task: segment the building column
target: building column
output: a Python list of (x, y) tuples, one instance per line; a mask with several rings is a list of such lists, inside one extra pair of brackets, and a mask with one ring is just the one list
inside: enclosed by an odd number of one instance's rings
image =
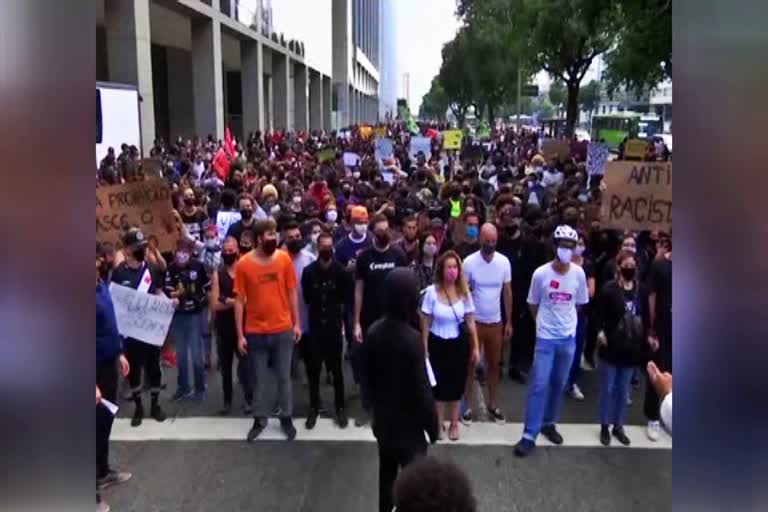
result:
[(241, 43), (241, 57), (242, 67), (241, 71), (242, 91), (243, 125), (243, 136), (253, 131), (264, 131), (264, 90), (262, 45), (261, 41), (247, 40), (243, 39)]
[[(331, 117), (333, 108), (332, 99), (332, 89), (331, 78), (326, 76), (322, 76), (322, 111), (321, 128), (326, 132), (330, 132), (332, 127)], [(336, 98), (339, 105), (341, 104), (341, 98)]]
[(318, 130), (322, 129), (323, 110), (324, 110), (322, 87), (322, 75), (316, 71), (310, 69), (309, 86), (309, 130)]
[(106, 41), (109, 81), (136, 85), (140, 100), (139, 104), (141, 129), (141, 152), (146, 156), (154, 145), (155, 133), (155, 125), (152, 71), (149, 0), (112, 0), (105, 3)]
[(307, 76), (308, 70), (306, 64), (295, 61), (293, 62), (294, 69), (294, 128), (297, 132), (298, 130), (307, 131), (309, 125), (308, 120)]
[(288, 130), (289, 114), (289, 94), (288, 90), (289, 82), (289, 60), (286, 54), (279, 52), (272, 52), (272, 92), (274, 100), (273, 112), (274, 126), (276, 130)]
[(217, 20), (193, 18), (191, 22), (192, 47), (193, 89), (196, 134), (202, 137), (212, 134), (218, 139), (223, 139), (224, 133), (224, 118), (221, 40), (221, 29), (220, 24)]

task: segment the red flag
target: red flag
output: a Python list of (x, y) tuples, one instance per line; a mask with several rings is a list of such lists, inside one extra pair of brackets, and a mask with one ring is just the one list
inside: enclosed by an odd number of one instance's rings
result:
[(212, 165), (217, 176), (221, 181), (225, 181), (229, 170), (229, 162), (225, 154), (224, 150), (220, 148), (216, 154), (213, 161)]
[(427, 130), (425, 135), (430, 138), (432, 139), (436, 139), (439, 135), (439, 133), (435, 130), (431, 128), (427, 129)]
[(235, 150), (230, 131), (228, 125), (225, 129), (225, 149), (230, 158), (234, 160), (236, 156), (235, 154)]

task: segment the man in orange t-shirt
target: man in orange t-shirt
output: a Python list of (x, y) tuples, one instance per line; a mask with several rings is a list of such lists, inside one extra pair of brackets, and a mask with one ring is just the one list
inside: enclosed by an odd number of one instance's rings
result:
[(273, 361), (278, 384), (278, 389), (281, 426), (289, 441), (295, 438), (296, 430), (292, 423), (292, 385), (290, 374), (293, 347), (301, 337), (296, 290), (296, 276), (290, 256), (283, 251), (276, 251), (276, 222), (271, 218), (257, 222), (253, 228), (256, 245), (255, 249), (244, 255), (235, 266), (234, 289), (236, 296), (235, 317), (238, 339), (238, 349), (243, 356), (247, 352), (250, 363), (251, 379), (254, 385), (254, 423), (247, 436), (247, 441), (251, 442), (266, 428), (268, 411), (265, 390), (269, 359)]

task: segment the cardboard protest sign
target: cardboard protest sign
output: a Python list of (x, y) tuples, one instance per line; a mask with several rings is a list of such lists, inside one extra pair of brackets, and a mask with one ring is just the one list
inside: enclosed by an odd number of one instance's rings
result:
[(100, 242), (109, 242), (119, 248), (123, 225), (127, 225), (139, 227), (148, 239), (154, 237), (161, 252), (174, 250), (179, 234), (176, 225), (171, 199), (171, 189), (165, 181), (157, 179), (144, 180), (120, 185), (96, 188), (96, 240)]
[(605, 164), (608, 158), (608, 147), (604, 144), (590, 142), (587, 151), (587, 167), (588, 175), (600, 175), (604, 174), (604, 170)]
[(335, 159), (335, 152), (333, 148), (327, 148), (317, 153), (318, 161), (321, 163), (331, 160)]
[(462, 140), (462, 134), (461, 130), (447, 130), (442, 132), (443, 138), (443, 148), (447, 150), (451, 149), (456, 150), (460, 149)]
[(372, 132), (372, 127), (368, 126), (361, 126), (359, 129), (360, 137), (367, 140), (370, 136)]
[(644, 159), (647, 146), (647, 142), (643, 140), (637, 139), (631, 139), (626, 141), (624, 152), (624, 159)]
[(140, 164), (143, 174), (150, 177), (162, 178), (162, 160), (155, 158), (145, 158), (140, 160)]
[(553, 158), (558, 157), (561, 162), (567, 159), (570, 153), (570, 144), (568, 140), (547, 138), (542, 141), (542, 153), (547, 162)]
[(602, 196), (602, 226), (606, 228), (637, 231), (648, 230), (657, 230), (670, 231), (672, 220), (672, 192), (671, 163), (663, 162), (635, 162), (613, 161), (606, 164), (603, 180), (607, 186)]
[(387, 128), (383, 126), (379, 126), (381, 127), (377, 127), (374, 129), (374, 133), (377, 138), (383, 138), (387, 137)]
[(117, 284), (112, 282), (109, 288), (114, 307), (118, 330), (120, 335), (138, 340), (148, 344), (160, 347), (164, 343), (175, 309), (171, 300), (163, 296), (154, 295)]
[(409, 154), (411, 159), (415, 159), (417, 154), (422, 151), (427, 160), (431, 158), (431, 139), (428, 137), (422, 137), (424, 136), (416, 137), (411, 137)]
[(359, 164), (360, 157), (356, 153), (350, 152), (344, 152), (343, 157), (344, 167), (354, 167)]
[(391, 139), (387, 138), (375, 138), (375, 157), (378, 162), (380, 162), (384, 159), (389, 159), (393, 157), (393, 144)]

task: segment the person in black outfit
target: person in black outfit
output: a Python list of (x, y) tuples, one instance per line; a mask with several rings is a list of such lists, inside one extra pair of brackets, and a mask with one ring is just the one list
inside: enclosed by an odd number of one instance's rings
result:
[[(662, 372), (672, 372), (672, 239), (664, 239), (659, 242), (663, 254), (652, 262), (648, 279), (650, 320), (650, 334), (652, 346), (655, 350), (652, 356), (652, 360)], [(660, 429), (660, 404), (658, 396), (648, 379), (646, 387), (644, 406), (644, 412), (648, 422), (648, 437), (653, 441), (658, 441)]]
[[(159, 404), (159, 393), (161, 389), (160, 347), (132, 338), (125, 338), (124, 343), (125, 351), (130, 367), (128, 378), (135, 404), (134, 414), (131, 421), (131, 426), (138, 427), (142, 422), (144, 413), (141, 395), (142, 388), (141, 373), (143, 368), (149, 385), (151, 397), (151, 415), (156, 421), (161, 422), (165, 420), (166, 416)], [(135, 289), (141, 292), (163, 296), (157, 278), (151, 271), (145, 260), (148, 241), (138, 228), (130, 228), (125, 233), (122, 240), (124, 248), (125, 260), (112, 272), (112, 282)]]
[(247, 354), (243, 355), (237, 350), (237, 337), (234, 313), (235, 295), (233, 289), (234, 271), (235, 265), (239, 257), (238, 242), (234, 237), (226, 237), (222, 247), (222, 264), (216, 271), (211, 273), (211, 287), (209, 301), (209, 306), (214, 315), (216, 331), (218, 335), (219, 362), (221, 367), (224, 404), (220, 414), (228, 415), (231, 409), (233, 391), (232, 380), (232, 369), (234, 356), (238, 358), (237, 374), (245, 395), (243, 410), (244, 414), (248, 415), (252, 414), (252, 405), (253, 393), (248, 368)]
[(102, 490), (112, 485), (124, 482), (131, 478), (131, 474), (112, 470), (109, 464), (109, 439), (113, 422), (113, 415), (104, 405), (99, 403), (101, 397), (113, 403), (117, 402), (118, 371), (125, 378), (128, 374), (130, 366), (123, 353), (123, 344), (117, 328), (117, 323), (108, 285), (102, 278), (107, 264), (103, 248), (97, 242), (96, 257), (96, 387), (98, 399), (96, 410), (96, 440), (97, 488)]
[(392, 488), (399, 469), (407, 465), (417, 457), (426, 454), (427, 446), (424, 435), (426, 430), (431, 443), (435, 443), (438, 435), (438, 424), (434, 399), (427, 376), (426, 357), (419, 333), (409, 322), (416, 317), (419, 298), (416, 279), (412, 269), (398, 268), (391, 271), (384, 280), (382, 289), (384, 316), (371, 325), (360, 351), (361, 366), (366, 377), (362, 382), (371, 405), (373, 433), (377, 440), (379, 455), (379, 512), (388, 512), (392, 510)]
[(252, 230), (257, 220), (267, 219), (267, 215), (259, 205), (255, 203), (254, 199), (249, 194), (242, 194), (238, 200), (239, 210), (241, 214), (241, 220), (231, 225), (228, 230), (226, 235), (231, 236), (240, 242), (242, 233), (247, 230)]
[(303, 298), (308, 307), (309, 321), (309, 335), (303, 338), (301, 348), (309, 382), (310, 410), (306, 422), (306, 429), (314, 428), (319, 412), (320, 404), (319, 387), (321, 366), (324, 361), (327, 370), (332, 377), (334, 388), (334, 401), (337, 424), (344, 429), (348, 422), (345, 411), (344, 396), (344, 383), (341, 362), (343, 345), (341, 332), (342, 322), (342, 306), (351, 294), (352, 284), (348, 274), (342, 266), (334, 259), (332, 234), (323, 231), (317, 239), (318, 258), (304, 269), (301, 279)]

